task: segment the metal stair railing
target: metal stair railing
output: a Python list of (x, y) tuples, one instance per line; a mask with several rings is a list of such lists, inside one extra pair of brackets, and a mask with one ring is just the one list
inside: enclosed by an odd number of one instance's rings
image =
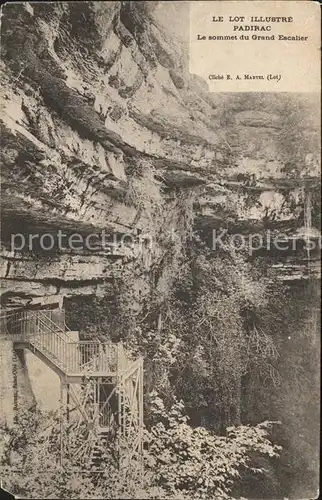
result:
[(117, 354), (115, 346), (95, 341), (72, 341), (71, 337), (57, 324), (51, 318), (46, 310), (36, 311), (21, 311), (14, 314), (10, 315), (10, 333), (6, 327), (6, 337), (14, 342), (24, 342), (29, 344), (33, 349), (37, 349), (53, 363), (66, 373), (88, 374), (91, 373), (108, 373), (116, 371), (117, 367)]
[(23, 311), (16, 310), (14, 311), (3, 311), (0, 317), (1, 323), (1, 334), (7, 337), (9, 335), (11, 340), (13, 340), (15, 335), (18, 339), (22, 336), (33, 334), (32, 328), (35, 320), (36, 319), (42, 320), (47, 326), (60, 333), (61, 336), (65, 338), (66, 342), (73, 340), (68, 333), (69, 329), (65, 327), (65, 319), (63, 319), (64, 328), (57, 322), (53, 321), (52, 316), (57, 311), (51, 310), (43, 310), (31, 311), (33, 310)]
[(55, 310), (42, 310), (40, 311), (32, 311), (32, 313), (42, 320), (42, 321), (47, 323), (47, 325), (53, 327), (51, 328), (55, 330), (55, 332), (59, 332), (61, 336), (65, 338), (66, 342), (70, 342), (71, 338), (65, 330), (70, 331), (66, 326), (64, 317), (64, 327), (66, 328), (62, 328), (59, 324), (52, 320), (52, 316), (55, 312)]
[[(116, 372), (117, 368), (117, 354), (116, 347), (111, 344), (106, 344), (95, 341), (80, 341), (76, 342), (70, 342), (69, 345), (76, 345), (80, 354), (80, 371), (87, 372)], [(73, 371), (77, 367), (73, 366)]]
[[(66, 337), (62, 335), (60, 330), (52, 327), (57, 325), (53, 322), (47, 322), (44, 320), (44, 316), (37, 313), (31, 313), (30, 318), (35, 319), (35, 325), (36, 330), (34, 334), (26, 337), (26, 340), (34, 347), (38, 349), (51, 361), (57, 365), (66, 373), (68, 370), (67, 357), (70, 350), (68, 342), (66, 341)], [(73, 346), (73, 347), (76, 352), (76, 346)]]
[(52, 329), (53, 322), (46, 324), (46, 321), (42, 321), (42, 318), (38, 318), (39, 323), (39, 332), (34, 338), (30, 339), (30, 343), (42, 349), (53, 362), (59, 363), (60, 367), (67, 373), (81, 373), (86, 375), (86, 373), (109, 372), (115, 367), (113, 361), (115, 357), (110, 345), (106, 350), (105, 344), (93, 341), (82, 341), (74, 342), (69, 340), (71, 338), (62, 336), (60, 330)]

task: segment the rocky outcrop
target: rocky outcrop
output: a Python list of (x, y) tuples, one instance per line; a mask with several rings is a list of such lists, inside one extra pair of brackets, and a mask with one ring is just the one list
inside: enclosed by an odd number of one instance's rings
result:
[[(178, 172), (178, 163), (189, 172), (190, 153), (181, 154), (187, 146), (193, 152), (199, 142), (213, 148), (215, 143), (205, 126), (197, 134), (178, 88), (183, 89), (179, 58), (170, 48), (158, 27), (146, 22), (141, 7), (121, 6), (121, 2), (75, 3), (43, 6), (36, 4), (8, 5), (4, 7), (2, 36), (3, 54), (2, 175), (3, 261), (3, 285), (4, 295), (13, 293), (27, 295), (67, 294), (102, 293), (126, 266), (138, 277), (162, 259), (166, 250), (163, 243), (165, 228), (184, 234), (185, 228), (181, 209), (187, 202), (185, 198), (171, 196), (172, 189), (188, 189), (203, 182), (188, 173), (184, 175)], [(31, 249), (27, 244), (18, 250), (12, 249), (12, 234), (20, 233), (15, 242), (28, 239), (31, 234), (47, 235), (49, 244), (60, 229), (68, 236), (76, 233), (84, 237), (106, 231), (108, 243), (95, 251), (62, 249), (55, 246), (54, 253), (46, 251), (35, 239)], [(142, 235), (148, 235), (153, 242), (152, 248), (144, 248)], [(125, 235), (131, 242), (126, 245), (120, 244)]]
[[(2, 168), (3, 302), (8, 297), (30, 297), (54, 295), (104, 294), (126, 272), (147, 284), (144, 290), (149, 293), (151, 271), (163, 266), (169, 253), (169, 234), (177, 233), (176, 242), (184, 240), (194, 200), (198, 196), (197, 217), (209, 216), (209, 202), (214, 208), (211, 215), (215, 215), (217, 198), (209, 194), (209, 186), (231, 190), (225, 183), (236, 178), (236, 174), (256, 172), (264, 178), (274, 174), (283, 166), (276, 144), (280, 129), (281, 107), (277, 98), (269, 96), (265, 102), (259, 96), (256, 103), (242, 96), (217, 95), (209, 93), (205, 82), (187, 71), (187, 46), (169, 37), (169, 29), (148, 2), (63, 2), (44, 4), (39, 3), (7, 4), (2, 9), (2, 113), (1, 122)], [(95, 250), (58, 248), (56, 238), (59, 230), (69, 237), (76, 232), (83, 239), (106, 232), (108, 243), (99, 245)], [(12, 235), (17, 233), (28, 242), (29, 235), (38, 235), (31, 244), (12, 248)], [(45, 233), (47, 245), (54, 241), (51, 253), (38, 240)], [(154, 243), (147, 246), (146, 239)], [(129, 242), (123, 245), (125, 236)]]

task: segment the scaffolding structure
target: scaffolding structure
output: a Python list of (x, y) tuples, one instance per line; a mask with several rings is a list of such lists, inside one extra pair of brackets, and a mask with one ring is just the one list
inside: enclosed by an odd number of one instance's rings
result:
[(130, 360), (121, 343), (115, 344), (90, 341), (74, 341), (64, 321), (64, 311), (46, 310), (23, 310), (19, 311), (1, 311), (1, 337), (7, 341), (12, 342), (14, 350), (28, 349), (57, 374), (60, 380), (59, 425), (60, 453), (60, 463), (63, 468), (65, 460), (69, 457), (82, 468), (100, 471), (104, 466), (104, 457), (114, 458), (116, 464), (125, 475), (135, 466), (137, 477), (143, 473), (143, 359)]

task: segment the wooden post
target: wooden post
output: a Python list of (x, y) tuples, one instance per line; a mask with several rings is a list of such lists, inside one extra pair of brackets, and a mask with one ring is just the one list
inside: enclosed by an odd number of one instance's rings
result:
[(65, 445), (64, 441), (65, 437), (64, 433), (65, 427), (65, 398), (64, 398), (66, 386), (64, 381), (61, 378), (60, 385), (60, 466), (63, 467), (64, 451)]
[(305, 239), (307, 258), (308, 275), (310, 275), (310, 231), (312, 228), (312, 210), (311, 193), (308, 189), (307, 193), (305, 188), (303, 188), (304, 202), (304, 219), (305, 235)]
[(18, 363), (17, 354), (15, 350), (13, 348), (12, 353), (12, 366), (13, 388), (13, 423), (16, 424), (18, 423), (19, 415), (19, 405), (18, 390), (19, 392), (18, 383), (18, 375), (17, 373), (18, 367), (17, 368)]
[(143, 430), (144, 422), (143, 415), (144, 417), (143, 384), (144, 380), (143, 375), (144, 375), (143, 368), (143, 357), (140, 364), (140, 372), (139, 377), (140, 375), (138, 391), (139, 401), (139, 437), (140, 441), (139, 443), (140, 465), (140, 477), (142, 488), (144, 485), (144, 474), (143, 451)]
[(66, 405), (66, 419), (67, 423), (69, 423), (70, 417), (70, 407), (69, 409), (70, 403), (70, 384), (67, 384), (66, 389), (66, 400), (67, 398)]

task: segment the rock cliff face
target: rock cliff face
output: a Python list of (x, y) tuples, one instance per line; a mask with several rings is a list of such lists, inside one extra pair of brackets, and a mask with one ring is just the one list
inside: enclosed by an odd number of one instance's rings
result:
[[(153, 7), (147, 2), (65, 2), (57, 4), (11, 4), (4, 6), (2, 21), (2, 94), (3, 112), (1, 120), (2, 154), (3, 304), (26, 303), (36, 297), (112, 294), (115, 281), (128, 272), (134, 279), (133, 300), (140, 301), (156, 282), (151, 276), (161, 276), (169, 261), (175, 232), (178, 251), (191, 222), (193, 204), (198, 195), (201, 206), (209, 206), (209, 196), (216, 201), (218, 184), (243, 172), (257, 169), (261, 177), (268, 177), (282, 166), (276, 147), (282, 107), (271, 108), (272, 99), (253, 108), (245, 98), (210, 94), (206, 84), (187, 71), (187, 47), (174, 38), (169, 40), (169, 29), (160, 22), (157, 2)], [(57, 234), (59, 230), (67, 237), (77, 232), (83, 239), (104, 230), (110, 243), (95, 249), (58, 247)], [(11, 248), (15, 232), (21, 235), (15, 239), (16, 251)], [(53, 242), (53, 251), (43, 250)], [(38, 236), (29, 244), (30, 234)], [(205, 215), (199, 206), (197, 216)]]
[[(206, 125), (201, 124), (197, 133), (185, 101), (184, 82), (178, 56), (167, 43), (158, 26), (146, 21), (144, 7), (128, 4), (123, 7), (120, 2), (84, 3), (52, 5), (9, 5), (4, 8), (2, 40), (3, 46), (3, 83), (2, 154), (4, 265), (3, 269), (6, 297), (104, 293), (110, 282), (127, 268), (139, 277), (162, 260), (166, 251), (166, 230), (184, 233), (187, 208), (192, 203), (184, 193), (175, 193), (179, 184), (185, 190), (204, 181), (190, 173), (191, 156), (201, 147), (213, 147), (215, 142)], [(10, 243), (12, 233), (20, 233), (28, 239), (29, 235), (49, 233), (55, 238), (59, 229), (67, 235), (78, 233), (84, 237), (106, 231), (106, 239), (114, 243), (92, 252), (60, 250), (53, 254), (35, 243), (13, 253)], [(130, 245), (117, 244), (125, 234)], [(147, 235), (151, 244), (145, 245), (141, 235)]]

